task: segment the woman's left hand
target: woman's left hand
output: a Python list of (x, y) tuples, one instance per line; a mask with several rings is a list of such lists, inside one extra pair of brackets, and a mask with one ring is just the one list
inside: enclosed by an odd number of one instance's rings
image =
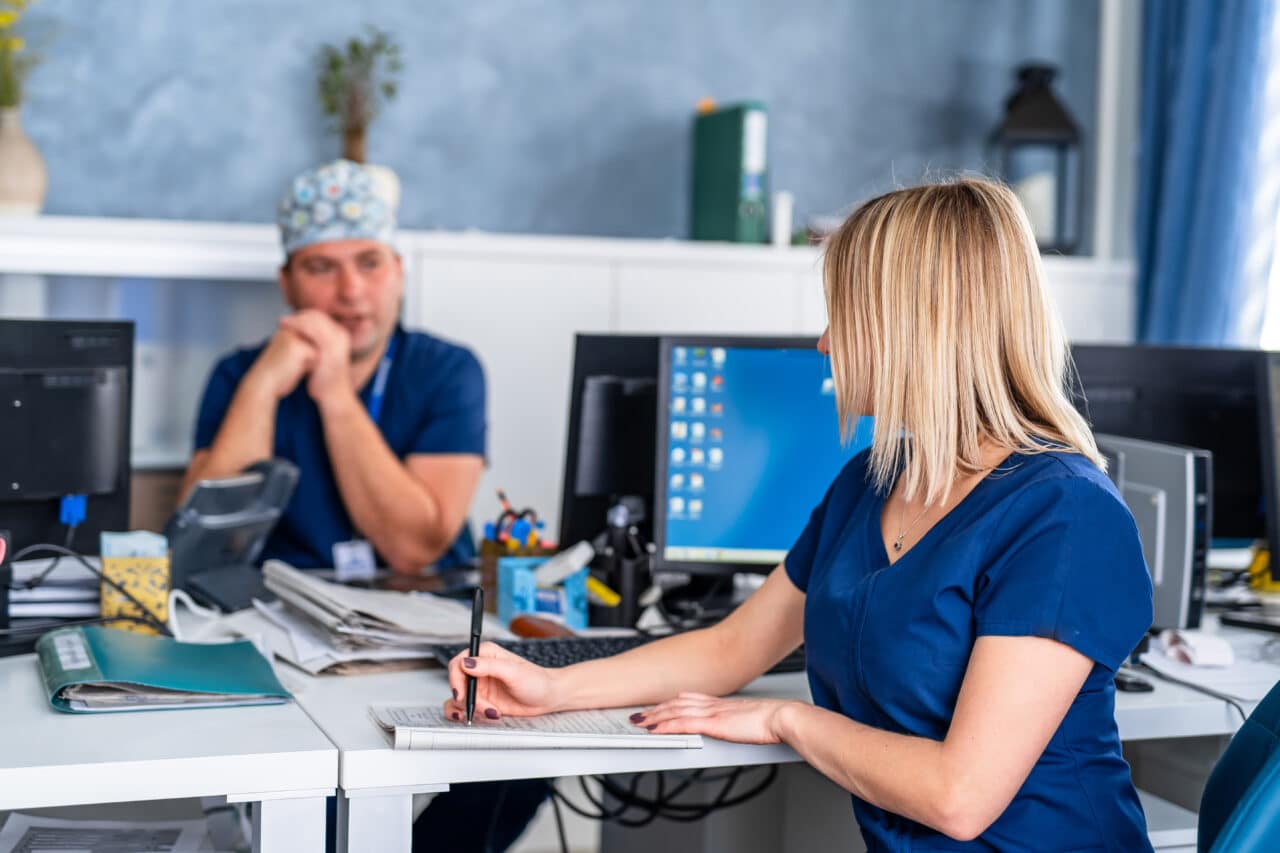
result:
[(724, 698), (697, 693), (682, 693), (675, 697), (630, 718), (633, 723), (656, 734), (702, 734), (732, 742), (759, 744), (769, 744), (782, 742), (778, 733), (777, 721), (780, 710), (792, 702), (788, 700)]

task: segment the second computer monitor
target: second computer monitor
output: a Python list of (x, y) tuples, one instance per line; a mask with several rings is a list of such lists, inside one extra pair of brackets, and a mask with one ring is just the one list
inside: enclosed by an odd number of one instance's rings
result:
[(662, 338), (659, 355), (657, 469), (654, 498), (657, 568), (698, 573), (767, 572), (782, 561), (835, 477), (854, 454), (871, 443), (871, 419), (859, 420), (853, 442), (842, 444), (829, 359), (816, 350), (814, 338), (681, 338)]

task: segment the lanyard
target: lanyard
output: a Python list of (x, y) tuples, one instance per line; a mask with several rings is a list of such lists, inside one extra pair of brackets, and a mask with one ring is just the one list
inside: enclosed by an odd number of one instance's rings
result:
[(379, 421), (385, 396), (386, 386), (393, 361), (398, 334), (394, 331), (375, 374), (367, 408), (371, 419), (376, 425)]

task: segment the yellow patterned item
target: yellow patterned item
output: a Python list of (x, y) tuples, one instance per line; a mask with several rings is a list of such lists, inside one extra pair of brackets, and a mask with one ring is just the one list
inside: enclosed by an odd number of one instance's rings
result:
[[(161, 622), (167, 620), (168, 598), (170, 587), (169, 553), (167, 539), (161, 535), (145, 531), (135, 531), (126, 533), (101, 533), (102, 568), (104, 576), (122, 586)], [(143, 618), (137, 606), (104, 581), (101, 590), (101, 615), (105, 619), (122, 615)], [(159, 634), (158, 630), (151, 625), (130, 619), (105, 623), (110, 627), (146, 634)]]

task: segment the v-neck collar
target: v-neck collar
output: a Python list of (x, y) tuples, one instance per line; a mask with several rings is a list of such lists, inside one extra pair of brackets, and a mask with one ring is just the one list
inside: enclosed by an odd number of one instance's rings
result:
[(872, 553), (881, 568), (891, 568), (897, 566), (910, 555), (933, 538), (936, 531), (949, 526), (960, 513), (973, 505), (975, 497), (978, 493), (987, 491), (994, 474), (1010, 471), (1011, 462), (1016, 467), (1016, 461), (1023, 455), (1015, 450), (1009, 454), (985, 475), (961, 500), (924, 532), (920, 539), (900, 554), (896, 560), (892, 559), (885, 543), (881, 527), (884, 508), (889, 494), (874, 493), (872, 510), (869, 521), (869, 534), (872, 538)]

